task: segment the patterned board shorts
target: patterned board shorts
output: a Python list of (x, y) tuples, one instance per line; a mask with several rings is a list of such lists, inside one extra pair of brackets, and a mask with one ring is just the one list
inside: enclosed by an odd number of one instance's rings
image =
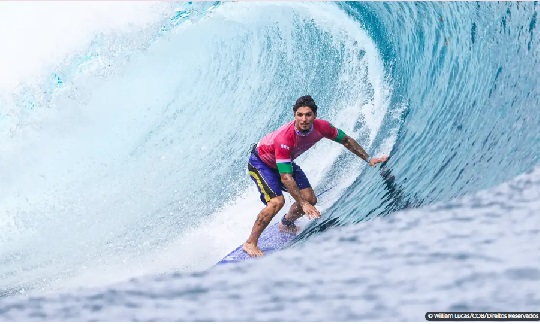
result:
[[(272, 198), (283, 195), (282, 191), (288, 192), (282, 181), (278, 170), (270, 167), (257, 157), (256, 151), (252, 151), (248, 164), (248, 169), (250, 176), (257, 186), (260, 193), (260, 200), (266, 205)], [(311, 187), (310, 183), (305, 174), (299, 166), (293, 162), (292, 164), (293, 168), (293, 173), (292, 175), (300, 190)]]

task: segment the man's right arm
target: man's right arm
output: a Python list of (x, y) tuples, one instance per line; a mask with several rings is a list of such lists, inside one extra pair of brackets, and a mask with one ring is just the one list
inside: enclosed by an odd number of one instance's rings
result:
[(320, 217), (320, 212), (312, 205), (303, 198), (301, 194), (297, 184), (292, 175), (288, 173), (282, 173), (280, 176), (283, 183), (287, 189), (289, 193), (302, 208), (302, 209), (309, 219), (316, 218)]
[(274, 144), (276, 160), (276, 164), (281, 180), (291, 195), (300, 206), (309, 219), (321, 217), (319, 211), (303, 198), (297, 184), (292, 175), (293, 171), (291, 152), (291, 147), (293, 147), (292, 141), (287, 141), (287, 139), (281, 138), (276, 138)]
[(301, 206), (307, 202), (302, 196), (299, 189), (297, 184), (292, 175), (293, 174), (286, 173), (282, 173), (280, 176), (283, 183), (287, 189), (289, 193)]

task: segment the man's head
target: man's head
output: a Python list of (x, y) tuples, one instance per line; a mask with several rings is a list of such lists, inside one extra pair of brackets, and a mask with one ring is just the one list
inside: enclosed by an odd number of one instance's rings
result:
[(295, 115), (295, 125), (296, 129), (303, 133), (308, 133), (312, 128), (313, 123), (317, 115), (317, 106), (314, 100), (310, 95), (306, 95), (298, 98), (293, 106), (293, 110)]

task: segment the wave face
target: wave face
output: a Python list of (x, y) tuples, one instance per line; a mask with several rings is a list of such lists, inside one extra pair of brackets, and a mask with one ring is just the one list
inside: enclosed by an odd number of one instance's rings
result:
[[(2, 58), (6, 72), (0, 85), (0, 230), (0, 317), (7, 320), (292, 320), (422, 320), (426, 311), (531, 310), (540, 300), (537, 288), (540, 280), (538, 233), (539, 192), (540, 112), (538, 9), (537, 3), (423, 3), (415, 2), (323, 3), (251, 2), (227, 3), (44, 3), (56, 17), (56, 25), (15, 3), (4, 3), (0, 14), (36, 28), (12, 29), (1, 35), (19, 51), (7, 51)], [(390, 154), (390, 159), (383, 167), (372, 169), (341, 146), (325, 140), (297, 160), (318, 194), (322, 219), (302, 225), (306, 227), (292, 247), (260, 260), (215, 268), (215, 263), (245, 240), (262, 205), (245, 169), (249, 145), (292, 118), (292, 103), (303, 94), (312, 94), (320, 108), (319, 115), (356, 138), (371, 155)], [(38, 42), (45, 34), (56, 43)], [(495, 298), (494, 291), (505, 291), (504, 298)], [(29, 297), (42, 291), (48, 295), (38, 298)], [(64, 21), (74, 32), (65, 33)]]
[(397, 176), (394, 186), (399, 187), (399, 194), (394, 196), (380, 186), (376, 177), (361, 178), (362, 185), (351, 186), (334, 210), (337, 223), (354, 222), (400, 209), (445, 201), (497, 185), (530, 169), (538, 163), (539, 156), (538, 127), (540, 115), (538, 108), (538, 47), (533, 45), (538, 38), (535, 32), (537, 6), (531, 3), (524, 7), (517, 3), (495, 4), (439, 4), (413, 3), (385, 4), (381, 3), (352, 9), (366, 25), (374, 40), (379, 46), (393, 80), (392, 107), (399, 101), (406, 104), (398, 139), (392, 150), (391, 172)]

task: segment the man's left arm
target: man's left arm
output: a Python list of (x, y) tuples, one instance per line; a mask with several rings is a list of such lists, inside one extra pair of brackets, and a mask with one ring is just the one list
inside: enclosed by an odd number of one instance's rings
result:
[(320, 130), (324, 137), (328, 138), (345, 146), (350, 151), (364, 160), (374, 167), (378, 163), (385, 162), (388, 158), (388, 156), (384, 156), (377, 158), (369, 156), (356, 140), (349, 136), (344, 133), (341, 129), (337, 128), (327, 121), (323, 120), (316, 120), (317, 126), (319, 130)]
[(381, 163), (386, 161), (388, 158), (388, 156), (383, 156), (378, 158), (372, 157), (370, 157), (362, 147), (356, 140), (351, 137), (347, 135), (344, 135), (344, 137), (340, 144), (344, 145), (350, 151), (364, 160), (374, 167), (377, 163)]

